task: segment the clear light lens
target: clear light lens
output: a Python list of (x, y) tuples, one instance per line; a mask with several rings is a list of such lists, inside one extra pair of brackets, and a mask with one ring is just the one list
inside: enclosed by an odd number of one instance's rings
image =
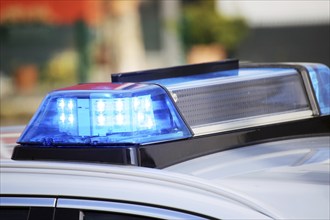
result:
[(103, 145), (119, 143), (137, 143), (142, 144), (187, 138), (191, 136), (190, 130), (187, 128), (167, 94), (162, 88), (155, 85), (148, 85), (141, 88), (126, 90), (64, 90), (52, 92), (47, 96), (36, 114), (18, 141), (18, 143), (25, 144), (64, 145)]
[(304, 112), (310, 110), (309, 102), (305, 92), (305, 89), (298, 71), (292, 68), (241, 68), (235, 76), (234, 72), (230, 75), (229, 73), (222, 75), (221, 72), (203, 75), (197, 80), (168, 84), (167, 88), (176, 94), (177, 99), (176, 103), (191, 128), (197, 133), (196, 128), (218, 125), (225, 123), (233, 126), (235, 121), (240, 121), (244, 127), (247, 120), (256, 121), (261, 121), (260, 118), (279, 115), (296, 112)]

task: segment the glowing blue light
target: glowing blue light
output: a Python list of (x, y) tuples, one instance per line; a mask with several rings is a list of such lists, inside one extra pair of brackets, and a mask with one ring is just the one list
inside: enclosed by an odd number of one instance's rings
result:
[(63, 111), (65, 106), (65, 102), (64, 99), (58, 99), (58, 104), (59, 108)]
[(97, 104), (96, 103), (97, 107), (97, 111), (102, 112), (105, 110), (105, 104), (104, 100), (100, 100), (96, 102)]
[(45, 99), (34, 117), (18, 141), (20, 143), (54, 145), (75, 145), (79, 144), (88, 145), (105, 145), (111, 143), (138, 143), (143, 144), (171, 140), (186, 138), (191, 136), (190, 131), (181, 118), (168, 95), (162, 88), (155, 85), (145, 85), (137, 89), (127, 90), (63, 90), (50, 93)]
[(74, 125), (75, 121), (75, 104), (73, 99), (68, 99), (60, 98), (58, 99), (57, 100), (57, 113), (59, 130), (64, 132), (68, 132)]
[(120, 99), (116, 99), (115, 104), (115, 110), (119, 112), (122, 112), (123, 110), (124, 103), (123, 105), (123, 100), (126, 100), (124, 99), (118, 98)]
[(68, 107), (69, 111), (72, 111), (74, 106), (72, 99), (71, 98), (68, 102)]

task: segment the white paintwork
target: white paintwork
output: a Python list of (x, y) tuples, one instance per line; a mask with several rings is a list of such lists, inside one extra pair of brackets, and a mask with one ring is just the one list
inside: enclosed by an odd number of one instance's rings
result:
[(1, 194), (12, 195), (18, 195), (69, 196), (87, 198), (112, 199), (122, 201), (128, 201), (156, 205), (184, 210), (208, 215), (214, 217), (226, 219), (270, 219), (254, 209), (263, 209), (248, 202), (248, 199), (234, 192), (194, 177), (165, 171), (138, 167), (72, 163), (38, 162), (30, 162), (5, 160), (0, 163), (1, 169)]

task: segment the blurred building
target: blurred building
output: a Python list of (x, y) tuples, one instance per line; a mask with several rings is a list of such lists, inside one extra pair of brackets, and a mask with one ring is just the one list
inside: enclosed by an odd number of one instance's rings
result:
[[(7, 118), (24, 118), (24, 123), (29, 119), (46, 93), (53, 89), (81, 82), (92, 81), (110, 81), (110, 73), (132, 71), (185, 64), (187, 60), (185, 47), (179, 27), (182, 20), (184, 8), (190, 5), (201, 3), (211, 4), (214, 9), (224, 17), (242, 17), (247, 23), (250, 30), (246, 38), (230, 53), (221, 54), (221, 59), (234, 57), (243, 60), (266, 62), (284, 61), (289, 62), (320, 62), (330, 65), (329, 26), (329, 1), (317, 0), (313, 1), (237, 0), (164, 0), (160, 1), (150, 0), (67, 0), (63, 1), (45, 0), (0, 0), (0, 36), (1, 124)], [(202, 26), (208, 29), (214, 29), (216, 25), (210, 26), (201, 18)], [(199, 50), (198, 56), (210, 53)]]
[[(40, 72), (38, 78), (42, 79), (50, 75), (50, 81), (75, 78), (79, 81), (106, 79), (104, 75), (113, 72), (118, 72), (183, 64), (185, 59), (182, 43), (178, 31), (178, 23), (182, 15), (182, 9), (185, 5), (204, 1), (198, 0), (176, 0), (172, 1), (130, 0), (111, 1), (99, 0), (83, 0), (78, 3), (74, 0), (62, 1), (45, 0), (41, 1), (29, 0), (1, 0), (0, 11), (0, 69), (3, 75), (11, 75), (26, 64), (31, 73), (31, 64), (36, 65), (36, 69)], [(217, 0), (215, 5), (219, 13), (230, 16), (242, 16), (250, 26), (250, 33), (246, 39), (235, 52), (228, 55), (239, 59), (256, 61), (304, 61), (329, 63), (329, 1), (318, 0), (314, 1), (281, 1), (269, 0), (265, 1), (245, 0), (232, 1), (226, 0)], [(98, 74), (102, 76), (92, 76)]]
[[(0, 69), (4, 75), (13, 76), (19, 67), (35, 65), (39, 73), (39, 80), (49, 76), (52, 81), (61, 80), (61, 76), (66, 74), (64, 81), (73, 78), (66, 76), (75, 70), (78, 81), (110, 79), (103, 75), (112, 73), (179, 64), (183, 62), (179, 40), (177, 38), (175, 25), (180, 12), (180, 1), (121, 0), (112, 1), (100, 0), (83, 0), (78, 2), (74, 0), (60, 1), (45, 0), (41, 1), (29, 0), (1, 0), (0, 11), (0, 40), (1, 44), (0, 55)], [(80, 64), (84, 68), (76, 69), (65, 62), (65, 57), (68, 63)], [(89, 69), (89, 73), (82, 73), (85, 69)], [(88, 52), (88, 58), (81, 57)], [(90, 74), (88, 79), (83, 75)], [(68, 66), (67, 71), (62, 67)], [(93, 76), (101, 73), (102, 76)]]
[(283, 1), (269, 0), (265, 1), (251, 0), (246, 1), (242, 0), (233, 1), (223, 0), (217, 1), (218, 10), (227, 15), (240, 15), (244, 17), (250, 26), (250, 34), (241, 45), (234, 55), (242, 60), (248, 60), (260, 62), (284, 62), (318, 62), (330, 65), (330, 1), (318, 0), (312, 1), (296, 0)]
[[(29, 0), (0, 0), (0, 40), (1, 124), (7, 124), (7, 118), (14, 119), (15, 123), (26, 123), (38, 106), (43, 96), (52, 89), (88, 81), (110, 81), (110, 73), (128, 71), (182, 64), (183, 62), (180, 45), (176, 32), (175, 24), (179, 14), (180, 1), (122, 0), (118, 1), (96, 0), (86, 0), (78, 1), (74, 0), (62, 1), (45, 0), (41, 1)], [(18, 106), (26, 106), (24, 109)]]

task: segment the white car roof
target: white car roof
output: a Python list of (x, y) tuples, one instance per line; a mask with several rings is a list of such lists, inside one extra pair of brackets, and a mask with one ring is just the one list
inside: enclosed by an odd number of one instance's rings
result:
[(330, 136), (325, 136), (321, 137), (316, 137), (302, 138), (272, 142), (222, 152), (198, 158), (169, 167), (165, 170), (187, 174), (205, 179), (214, 184), (218, 184), (226, 187), (233, 191), (243, 194), (251, 199), (255, 204), (259, 204), (272, 213), (276, 213), (277, 218), (290, 219), (329, 219), (330, 217), (330, 150)]
[(109, 199), (121, 201), (126, 201), (173, 208), (207, 215), (213, 217), (220, 217), (226, 219), (238, 218), (251, 219), (268, 219), (271, 213), (263, 214), (261, 208), (245, 201), (245, 199), (235, 192), (229, 191), (219, 185), (215, 185), (201, 179), (186, 175), (160, 170), (139, 167), (76, 163), (36, 162), (3, 160), (1, 163), (1, 194), (27, 196), (31, 195), (50, 196), (78, 197), (100, 199)]

